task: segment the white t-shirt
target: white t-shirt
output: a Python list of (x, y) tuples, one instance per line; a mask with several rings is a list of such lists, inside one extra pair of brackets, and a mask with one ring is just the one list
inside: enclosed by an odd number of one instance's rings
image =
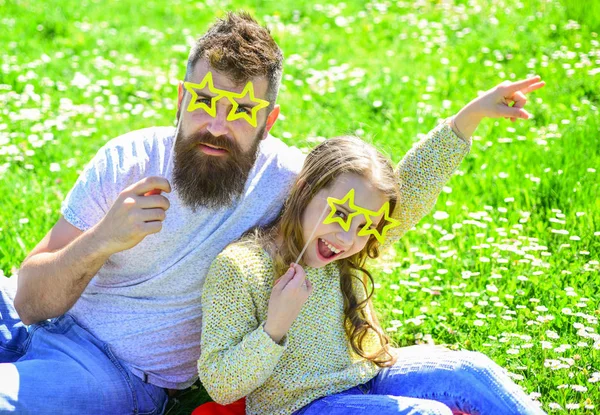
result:
[[(195, 213), (181, 203), (175, 191), (165, 195), (171, 203), (161, 231), (147, 237), (135, 247), (112, 255), (91, 281), (80, 298), (69, 312), (81, 325), (110, 346), (114, 354), (135, 374), (160, 387), (181, 389), (190, 386), (197, 377), (196, 363), (200, 353), (201, 309), (201, 289), (211, 262), (227, 245), (253, 226), (267, 224), (276, 217), (304, 161), (304, 155), (295, 147), (289, 147), (279, 140), (270, 136), (261, 142), (256, 162), (249, 174), (243, 194), (233, 205), (219, 209), (198, 209)], [(157, 127), (132, 132), (112, 140), (103, 147), (86, 167), (63, 203), (61, 213), (67, 221), (83, 231), (95, 225), (106, 213), (122, 190), (145, 177), (152, 176), (166, 177), (172, 184), (172, 171), (167, 171), (175, 128)]]

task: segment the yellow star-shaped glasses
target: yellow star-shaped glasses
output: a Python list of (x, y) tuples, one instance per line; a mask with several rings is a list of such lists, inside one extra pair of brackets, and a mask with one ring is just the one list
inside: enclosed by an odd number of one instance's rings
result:
[[(392, 228), (399, 226), (401, 222), (389, 216), (389, 201), (384, 204), (378, 211), (372, 211), (355, 205), (354, 200), (354, 189), (350, 189), (343, 199), (338, 199), (331, 197), (327, 198), (327, 202), (331, 209), (330, 213), (323, 222), (325, 224), (338, 223), (346, 233), (349, 229), (353, 218), (361, 214), (365, 216), (366, 220), (366, 224), (360, 229), (358, 235), (360, 236), (373, 235), (382, 244), (383, 244), (387, 231)], [(381, 233), (376, 229), (370, 229), (374, 222), (372, 218), (377, 217), (382, 215), (386, 224), (382, 229)], [(347, 204), (352, 212), (344, 219), (336, 215), (339, 206)]]
[[(232, 108), (227, 118), (228, 121), (231, 121), (242, 118), (254, 127), (257, 127), (257, 113), (260, 109), (265, 108), (269, 105), (269, 102), (255, 97), (254, 92), (253, 84), (249, 81), (243, 91), (239, 94), (229, 93), (229, 99), (232, 104)], [(251, 117), (245, 111), (237, 113), (237, 108), (240, 106), (236, 99), (242, 99), (247, 95), (249, 95), (250, 101), (258, 104), (251, 108)]]
[[(336, 199), (332, 197), (327, 197), (327, 202), (331, 209), (331, 211), (328, 215), (323, 222), (324, 224), (337, 223), (341, 226), (344, 231), (347, 232), (351, 225), (352, 220), (355, 216), (359, 215), (358, 208), (354, 203), (354, 189), (351, 189), (345, 196), (343, 199)], [(338, 210), (337, 205), (342, 206), (348, 201), (348, 206), (353, 212), (349, 214), (345, 220), (340, 217), (335, 216)]]
[[(385, 237), (388, 230), (392, 228), (396, 227), (400, 225), (400, 221), (397, 220), (389, 216), (389, 200), (381, 207), (379, 211), (375, 212), (371, 212), (371, 214), (365, 214), (366, 220), (367, 221), (363, 228), (358, 233), (359, 236), (374, 235), (377, 240), (382, 244), (384, 243)], [(372, 217), (377, 217), (381, 215), (385, 216), (381, 219), (386, 223), (383, 227), (380, 234), (377, 228), (372, 229), (369, 227), (373, 224)]]
[[(198, 109), (204, 109), (212, 118), (216, 117), (216, 102), (221, 98), (220, 91), (213, 86), (212, 73), (208, 72), (199, 85), (197, 84), (189, 82), (184, 82), (184, 86), (191, 96), (190, 102), (187, 108), (187, 112), (192, 112)], [(201, 90), (205, 88), (206, 86), (212, 94), (216, 94), (211, 99), (211, 103), (210, 107), (203, 102), (199, 102), (197, 90)]]
[[(256, 128), (257, 126), (257, 114), (259, 110), (268, 107), (269, 102), (255, 97), (253, 83), (249, 81), (241, 93), (237, 93), (216, 88), (214, 86), (211, 72), (208, 72), (201, 82), (197, 84), (189, 82), (184, 82), (184, 86), (191, 95), (190, 103), (187, 108), (187, 111), (191, 112), (197, 109), (204, 109), (212, 118), (216, 117), (216, 102), (224, 97), (228, 99), (232, 105), (232, 107), (227, 117), (227, 121), (233, 121), (239, 119), (244, 119), (251, 125)], [(210, 106), (203, 102), (199, 102), (197, 90), (201, 90), (208, 87), (209, 91), (213, 94)], [(236, 112), (241, 104), (237, 101), (242, 99), (247, 96), (249, 96), (250, 101), (257, 104), (252, 107), (249, 115), (246, 111)]]

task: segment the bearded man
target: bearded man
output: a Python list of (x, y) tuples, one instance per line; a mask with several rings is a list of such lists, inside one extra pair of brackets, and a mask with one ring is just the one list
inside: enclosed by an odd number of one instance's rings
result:
[(0, 401), (0, 412), (33, 413), (163, 413), (167, 399), (167, 389), (185, 389), (196, 380), (201, 322), (200, 296), (205, 275), (215, 255), (250, 228), (274, 220), (302, 163), (303, 154), (268, 135), (280, 112), (276, 100), (282, 72), (282, 53), (270, 34), (246, 13), (236, 13), (216, 22), (191, 50), (185, 80), (178, 89), (178, 128), (158, 127), (131, 132), (108, 142), (86, 167), (61, 206), (61, 218), (22, 263), (13, 307), (10, 296), (4, 291), (0, 300)]

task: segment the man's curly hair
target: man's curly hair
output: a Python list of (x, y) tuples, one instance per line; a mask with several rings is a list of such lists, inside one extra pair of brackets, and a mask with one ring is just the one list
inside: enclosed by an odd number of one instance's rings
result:
[(186, 79), (188, 81), (198, 60), (205, 58), (212, 68), (225, 74), (235, 82), (241, 85), (256, 77), (265, 77), (268, 81), (268, 86), (266, 98), (270, 103), (269, 111), (271, 110), (276, 100), (281, 79), (283, 63), (283, 54), (267, 28), (260, 25), (249, 13), (243, 11), (239, 12), (228, 12), (225, 18), (216, 21), (191, 49), (187, 64)]

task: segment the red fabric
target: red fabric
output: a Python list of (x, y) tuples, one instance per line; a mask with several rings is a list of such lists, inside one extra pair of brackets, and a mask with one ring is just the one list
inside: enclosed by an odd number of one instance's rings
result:
[(192, 415), (245, 415), (245, 397), (239, 400), (227, 405), (221, 405), (215, 402), (210, 402), (203, 404), (195, 409), (192, 413)]
[[(227, 405), (221, 405), (217, 403), (213, 402), (209, 402), (201, 405), (194, 410), (191, 415), (245, 415), (245, 397), (239, 400)], [(468, 415), (467, 413), (455, 412), (454, 415)]]

